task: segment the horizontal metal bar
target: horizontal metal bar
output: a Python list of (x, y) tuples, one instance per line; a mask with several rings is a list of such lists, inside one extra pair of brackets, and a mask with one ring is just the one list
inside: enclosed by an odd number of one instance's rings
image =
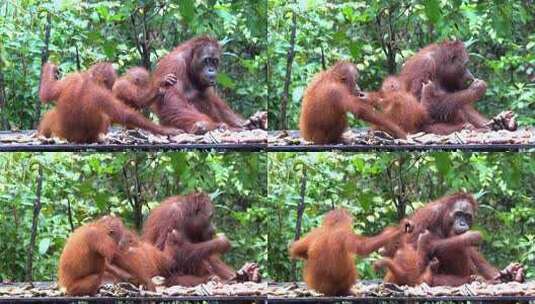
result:
[[(535, 151), (535, 141), (533, 140), (523, 143), (497, 143), (493, 144), (485, 143), (439, 143), (441, 142), (424, 144), (418, 143), (395, 143), (392, 141), (378, 139), (378, 143), (372, 144), (361, 143), (359, 144), (328, 144), (324, 145), (312, 144), (304, 144), (300, 142), (300, 137), (299, 130), (289, 130), (285, 131), (268, 131), (269, 142), (277, 142), (274, 144), (268, 144), (267, 151), (274, 152), (309, 152), (332, 151), (372, 152), (379, 151), (459, 151), (499, 152), (516, 151)], [(278, 141), (279, 136), (293, 140), (299, 140), (294, 144), (284, 144), (284, 142)], [(367, 128), (352, 128), (353, 134), (367, 134)], [(533, 138), (535, 138), (535, 128), (530, 127), (523, 130), (531, 133)]]
[(213, 151), (228, 151), (255, 152), (264, 151), (267, 147), (267, 143), (263, 142), (243, 143), (226, 142), (212, 143), (201, 142), (195, 143), (165, 143), (133, 142), (124, 144), (112, 143), (98, 143), (87, 144), (65, 143), (41, 143), (37, 140), (28, 142), (12, 142), (6, 141), (6, 138), (22, 135), (25, 136), (35, 132), (35, 130), (24, 130), (22, 131), (0, 131), (0, 139), (4, 138), (4, 142), (0, 141), (0, 152), (80, 152), (84, 151), (91, 152), (107, 152), (130, 151), (186, 151), (190, 150)]
[(117, 302), (140, 303), (157, 303), (180, 302), (197, 302), (214, 301), (231, 303), (232, 302), (238, 302), (242, 303), (247, 302), (264, 303), (267, 299), (264, 297), (238, 296), (208, 296), (204, 297), (196, 296), (182, 296), (178, 297), (45, 297), (23, 298), (4, 298), (0, 297), (0, 303), (70, 303), (74, 302), (95, 303), (113, 303)]
[(466, 296), (468, 297), (460, 296), (443, 296), (439, 297), (304, 297), (296, 298), (274, 297), (268, 297), (268, 303), (322, 303), (345, 302), (365, 302), (369, 303), (386, 302), (425, 302), (439, 302), (443, 301), (460, 302), (470, 301), (487, 302), (504, 301), (502, 302), (535, 301), (535, 296)]
[(229, 151), (252, 152), (259, 152), (267, 149), (267, 144), (131, 144), (127, 145), (109, 144), (54, 144), (32, 145), (10, 144), (0, 144), (0, 152), (80, 152), (84, 151), (91, 152), (107, 152), (130, 151), (186, 151), (190, 150), (213, 151)]
[(246, 152), (311, 152), (334, 151), (360, 152), (425, 151), (463, 151), (486, 152), (509, 152), (507, 151), (531, 152), (535, 152), (535, 144), (504, 144), (484, 145), (480, 144), (460, 145), (360, 145), (301, 145), (269, 146), (265, 144), (149, 144), (127, 145), (62, 144), (28, 145), (11, 144), (5, 145), (0, 144), (0, 152), (109, 152), (132, 151), (189, 151), (193, 150), (208, 151), (222, 151), (229, 152), (233, 151)]
[[(0, 143), (0, 152), (98, 152), (139, 151), (188, 151), (192, 150), (209, 151), (219, 151), (260, 152), (264, 151), (271, 152), (310, 152), (333, 151), (364, 152), (419, 151), (463, 151), (486, 152), (500, 152), (517, 151), (526, 152), (535, 151), (535, 143), (531, 143), (524, 144), (406, 144), (339, 144), (317, 145), (313, 144), (309, 145), (302, 144), (276, 145), (264, 143), (201, 143), (179, 144), (174, 143), (162, 144), (152, 144), (148, 143), (136, 144), (36, 144), (14, 143)], [(19, 134), (24, 134), (32, 131), (28, 131), (14, 132), (10, 131), (0, 131), (0, 135)], [(292, 135), (298, 134), (298, 131), (287, 131)], [(277, 132), (271, 131), (268, 135), (272, 136)]]
[(210, 301), (227, 302), (286, 303), (322, 303), (351, 302), (355, 303), (362, 302), (372, 303), (385, 302), (442, 302), (446, 301), (453, 302), (464, 302), (468, 301), (483, 302), (531, 302), (535, 301), (535, 296), (460, 296), (406, 297), (304, 297), (290, 298), (286, 297), (246, 296), (183, 296), (173, 297), (168, 297), (49, 297), (17, 298), (13, 297), (5, 298), (0, 297), (0, 303), (65, 303), (76, 302), (99, 303), (109, 303), (126, 301), (135, 303), (146, 302), (193, 302)]
[(454, 144), (442, 145), (430, 144), (428, 145), (275, 145), (270, 145), (266, 150), (269, 152), (311, 152), (334, 151), (368, 152), (383, 151), (458, 151), (491, 152), (497, 152), (520, 151), (524, 152), (535, 151), (535, 144), (494, 144), (490, 145), (480, 144)]

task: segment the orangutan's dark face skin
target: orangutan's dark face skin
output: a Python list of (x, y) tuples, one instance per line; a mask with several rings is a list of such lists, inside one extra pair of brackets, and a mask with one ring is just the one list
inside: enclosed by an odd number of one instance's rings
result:
[(191, 65), (192, 70), (197, 79), (199, 84), (203, 87), (215, 86), (216, 82), (217, 73), (220, 61), (220, 50), (217, 46), (208, 44), (204, 46), (198, 50), (194, 53)]

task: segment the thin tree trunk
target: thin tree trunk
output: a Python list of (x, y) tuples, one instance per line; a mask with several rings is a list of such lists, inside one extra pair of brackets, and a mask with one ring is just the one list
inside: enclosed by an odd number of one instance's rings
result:
[[(13, 242), (14, 244), (18, 244), (20, 240), (20, 238), (19, 240), (20, 234), (19, 235), (20, 228), (19, 217), (17, 211), (17, 207), (15, 204), (12, 208), (13, 219), (16, 233), (14, 235)], [(12, 273), (16, 271), (17, 265), (16, 267), (15, 263), (11, 263), (10, 270)]]
[(70, 199), (67, 200), (68, 206), (67, 205), (68, 209), (68, 220), (70, 225), (71, 231), (72, 233), (74, 230), (74, 226), (72, 216), (72, 210), (71, 206)]
[(290, 40), (290, 48), (288, 51), (287, 56), (286, 73), (284, 86), (283, 93), (281, 101), (281, 111), (279, 121), (281, 130), (287, 130), (287, 106), (289, 98), (289, 89), (291, 80), (292, 70), (292, 66), (295, 54), (295, 43), (296, 37), (297, 19), (297, 15), (294, 10), (292, 13), (292, 24)]
[[(146, 21), (146, 12), (151, 8), (146, 6), (143, 10), (139, 15), (141, 19), (140, 23), (136, 22), (136, 16), (138, 16), (137, 12), (131, 15), (131, 20), (133, 27), (133, 33), (136, 44), (136, 48), (138, 52), (141, 57), (141, 65), (147, 69), (147, 70), (151, 70), (150, 51), (150, 39), (149, 35), (150, 31)], [(142, 36), (141, 39), (138, 37), (138, 33), (137, 27), (141, 25), (141, 30), (140, 32)]]
[[(301, 236), (301, 230), (302, 220), (305, 208), (305, 199), (307, 180), (307, 174), (306, 167), (303, 167), (301, 182), (300, 197), (300, 202), (297, 209), (297, 216), (294, 241), (297, 241)], [(291, 269), (292, 279), (295, 282), (297, 278), (296, 268), (296, 264), (294, 260), (293, 260), (291, 265)]]
[[(9, 125), (6, 113), (5, 111), (6, 101), (5, 86), (3, 70), (4, 66), (3, 55), (1, 51), (0, 52), (0, 119), (1, 127), (4, 131), (5, 130), (9, 129)], [(7, 6), (6, 8), (6, 14), (7, 12)]]
[(143, 49), (142, 58), (142, 63), (145, 68), (150, 71), (151, 70), (150, 51), (150, 44), (149, 29), (146, 20), (146, 13), (144, 12), (142, 16), (143, 20), (142, 24), (143, 26), (143, 32), (142, 51)]
[(321, 50), (321, 58), (322, 70), (326, 70), (326, 63), (324, 50), (323, 45), (320, 46)]
[(0, 112), (2, 113), (1, 118), (1, 126), (3, 130), (5, 130), (9, 129), (9, 125), (7, 117), (5, 111), (6, 99), (5, 90), (4, 75), (2, 69), (3, 64), (1, 61), (1, 57), (0, 59)]
[(127, 197), (129, 203), (132, 208), (134, 208), (134, 205), (132, 196), (130, 192), (129, 180), (126, 166), (123, 166), (122, 170), (123, 174), (124, 186), (124, 190)]
[(34, 202), (33, 216), (32, 223), (30, 243), (28, 247), (28, 252), (25, 270), (25, 282), (33, 282), (33, 256), (37, 232), (38, 218), (40, 213), (41, 207), (41, 198), (43, 175), (43, 170), (41, 165), (39, 165), (36, 189), (36, 198)]
[(142, 208), (143, 204), (141, 196), (141, 183), (140, 183), (138, 167), (139, 159), (136, 157), (134, 166), (135, 172), (134, 171), (135, 177), (135, 191), (136, 189), (135, 197), (134, 214), (135, 226), (138, 231), (140, 231), (142, 226)]
[(77, 43), (75, 43), (76, 57), (76, 61), (77, 71), (80, 71), (81, 69), (81, 62), (80, 58), (79, 51)]
[[(133, 171), (129, 177), (127, 166), (123, 166), (123, 174), (124, 188), (125, 194), (132, 209), (134, 216), (134, 224), (137, 230), (140, 231), (142, 226), (143, 218), (142, 214), (142, 210), (144, 203), (142, 195), (142, 186), (139, 177), (138, 164), (139, 160), (136, 154), (135, 157), (127, 162), (129, 167), (131, 162), (133, 162)], [(134, 188), (133, 192), (130, 191), (130, 181), (133, 181)]]
[[(41, 64), (43, 65), (48, 61), (49, 53), (50, 31), (51, 33), (51, 14), (47, 12), (47, 20), (45, 28), (45, 35), (44, 44), (43, 48), (41, 52)], [(41, 116), (41, 103), (39, 99), (36, 99), (35, 106), (35, 119), (33, 123), (33, 127), (36, 128)], [(41, 82), (40, 80), (39, 83), (39, 87), (40, 89)]]

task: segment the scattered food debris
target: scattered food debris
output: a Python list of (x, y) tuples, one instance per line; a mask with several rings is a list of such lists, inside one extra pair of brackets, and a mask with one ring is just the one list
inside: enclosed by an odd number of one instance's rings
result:
[[(457, 287), (449, 287), (445, 286), (431, 287), (424, 283), (418, 286), (413, 287), (405, 286), (398, 286), (394, 284), (379, 282), (362, 281), (357, 283), (352, 287), (351, 291), (354, 297), (453, 297), (465, 297), (482, 296), (489, 297), (512, 296), (535, 296), (535, 281), (531, 281), (523, 283), (513, 282), (494, 284), (490, 284), (477, 281)], [(274, 283), (268, 287), (268, 291), (267, 296), (292, 298), (301, 297), (315, 297), (323, 295), (307, 288), (304, 283)]]
[[(411, 134), (405, 139), (395, 139), (383, 132), (379, 131), (360, 129), (350, 129), (343, 134), (343, 143), (338, 144), (341, 146), (350, 145), (409, 145), (413, 146), (430, 145), (469, 145), (476, 144), (481, 145), (504, 144), (535, 144), (535, 128), (520, 128), (514, 131), (501, 130), (497, 131), (477, 132), (472, 130), (466, 129), (447, 135), (441, 135), (422, 133)], [(301, 145), (305, 146), (314, 144), (301, 138), (298, 131), (276, 131), (269, 134), (268, 141), (268, 146), (286, 146)]]
[[(204, 284), (192, 287), (175, 286), (169, 287), (158, 287), (155, 292), (145, 290), (129, 283), (107, 284), (103, 285), (96, 296), (101, 297), (166, 297), (197, 296), (201, 297), (214, 296), (227, 297), (250, 296), (286, 298), (313, 297), (319, 297), (323, 295), (310, 289), (303, 283), (270, 283), (266, 282), (258, 283), (253, 282), (231, 283), (226, 283), (211, 281)], [(425, 284), (413, 287), (396, 285), (377, 281), (362, 281), (355, 284), (351, 290), (353, 297), (469, 297), (478, 296), (482, 297), (523, 296), (535, 296), (535, 281), (530, 281), (523, 283), (513, 282), (493, 284), (477, 281), (457, 287), (431, 287)], [(24, 283), (0, 284), (0, 299), (7, 298), (54, 297), (66, 297), (54, 282), (37, 282), (32, 284)]]
[[(258, 144), (267, 143), (267, 131), (259, 129), (241, 131), (219, 130), (210, 131), (203, 135), (188, 134), (186, 133), (174, 136), (170, 136), (156, 135), (141, 129), (132, 129), (114, 128), (105, 135), (101, 136), (99, 143), (90, 144), (95, 146), (104, 144), (109, 145), (128, 145), (151, 144)], [(11, 132), (0, 132), (0, 145), (17, 145), (70, 144), (67, 141), (59, 138), (46, 138), (38, 135), (36, 131), (30, 130), (31, 131)]]

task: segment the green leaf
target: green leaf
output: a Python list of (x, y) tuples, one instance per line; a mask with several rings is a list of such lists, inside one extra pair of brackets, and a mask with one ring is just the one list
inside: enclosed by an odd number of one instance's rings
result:
[(434, 156), (435, 160), (435, 164), (437, 168), (437, 169), (442, 176), (446, 176), (449, 172), (451, 168), (451, 161), (448, 153), (436, 153)]
[(227, 74), (223, 73), (219, 73), (217, 77), (217, 80), (219, 84), (226, 88), (231, 88), (231, 89), (235, 87), (235, 83), (234, 82)]
[(97, 12), (93, 11), (90, 15), (90, 18), (93, 22), (98, 23), (100, 20), (99, 16)]
[(294, 88), (292, 94), (292, 101), (296, 103), (299, 103), (303, 96), (305, 87), (301, 86)]
[(104, 52), (106, 55), (106, 57), (111, 58), (115, 57), (117, 44), (112, 40), (105, 40), (103, 46)]
[(224, 20), (224, 22), (229, 23), (234, 19), (233, 15), (231, 14), (226, 10), (222, 8), (217, 10), (216, 9), (216, 14)]
[(434, 24), (438, 22), (441, 17), (440, 5), (438, 0), (425, 0), (424, 3), (424, 9), (426, 17), (428, 18), (430, 22)]
[(352, 58), (356, 59), (360, 58), (360, 57), (362, 53), (362, 47), (361, 43), (353, 42), (352, 42), (349, 47)]
[(194, 1), (192, 0), (180, 0), (179, 4), (180, 6), (180, 13), (186, 22), (186, 23), (190, 23), (193, 19), (195, 14)]
[(38, 249), (39, 254), (41, 255), (45, 254), (50, 246), (51, 242), (51, 240), (50, 238), (46, 238), (44, 239), (43, 239), (39, 242)]

